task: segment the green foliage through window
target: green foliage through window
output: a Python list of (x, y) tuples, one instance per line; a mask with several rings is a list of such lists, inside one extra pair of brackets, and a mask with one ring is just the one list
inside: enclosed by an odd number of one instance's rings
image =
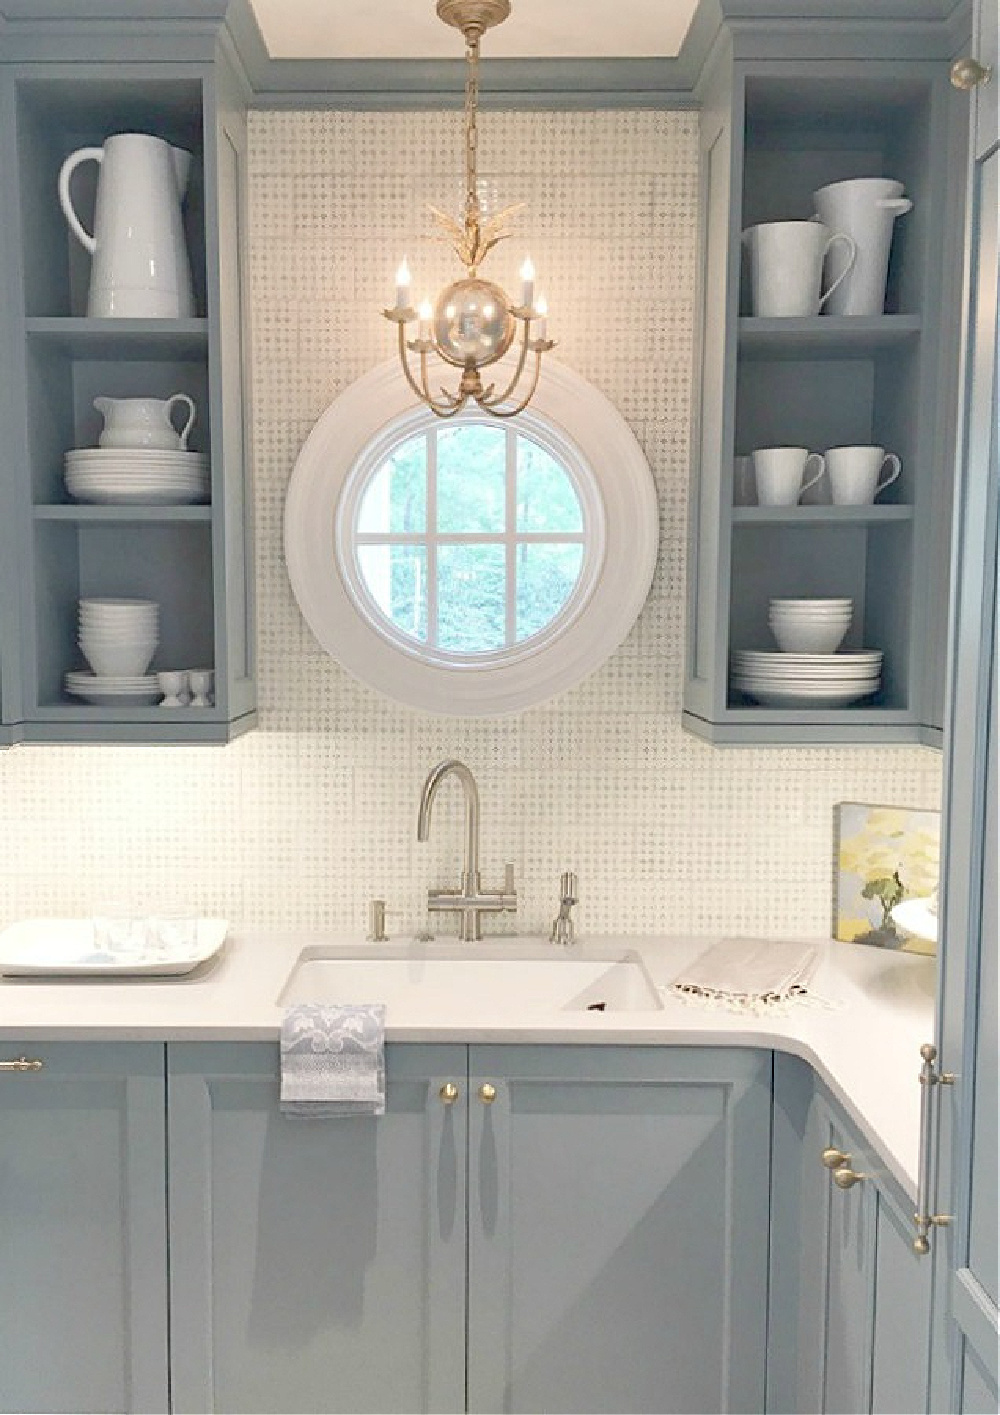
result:
[(469, 421), (412, 435), (397, 444), (374, 471), (360, 499), (357, 526), (359, 568), (374, 603), (400, 635), (460, 656), (497, 652), (541, 634), (566, 605), (579, 578), (583, 563), (584, 521), (579, 497), (568, 471), (545, 447), (520, 431)]

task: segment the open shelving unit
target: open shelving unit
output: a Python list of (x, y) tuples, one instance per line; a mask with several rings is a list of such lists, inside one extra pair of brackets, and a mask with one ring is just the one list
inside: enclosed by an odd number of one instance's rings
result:
[[(225, 741), (255, 721), (251, 531), (242, 371), (243, 315), (240, 284), (246, 91), (239, 76), (213, 45), (202, 60), (139, 62), (125, 40), (117, 57), (114, 42), (94, 33), (102, 58), (46, 62), (44, 38), (38, 55), (0, 66), (5, 170), (13, 174), (5, 310), (13, 370), (7, 408), (5, 509), (18, 530), (13, 548), (18, 591), (15, 628), (7, 616), (6, 664), (16, 658), (16, 693), (4, 698), (4, 717), (15, 740)], [(187, 150), (193, 158), (183, 217), (195, 296), (196, 317), (172, 319), (96, 318), (86, 315), (91, 259), (68, 230), (57, 196), (58, 171), (69, 153), (120, 132), (146, 132)], [(187, 446), (208, 456), (212, 482), (208, 504), (91, 504), (73, 500), (63, 481), (64, 455), (69, 449), (96, 447), (103, 423), (94, 398), (167, 397), (187, 393), (198, 410)], [(149, 669), (212, 668), (215, 674), (215, 703), (206, 709), (90, 705), (65, 693), (64, 673), (86, 667), (76, 643), (77, 601), (86, 595), (152, 598), (160, 605), (160, 641)], [(91, 225), (98, 167), (87, 162), (74, 173), (73, 190), (85, 227)]]
[[(703, 339), (696, 471), (692, 502), (688, 653), (684, 721), (688, 729), (717, 743), (933, 741), (940, 731), (933, 704), (926, 702), (927, 655), (938, 651), (946, 626), (930, 622), (941, 607), (923, 602), (922, 566), (948, 546), (938, 523), (949, 506), (935, 457), (944, 394), (937, 381), (946, 279), (943, 232), (948, 190), (947, 71), (939, 64), (873, 59), (869, 62), (745, 60), (717, 66), (706, 82), (703, 150), (706, 257), (702, 279)], [(761, 222), (811, 218), (814, 191), (827, 183), (870, 175), (901, 180), (914, 209), (895, 223), (883, 315), (754, 318), (741, 232)], [(879, 693), (846, 706), (762, 706), (732, 685), (730, 666), (735, 651), (777, 649), (766, 622), (770, 597), (851, 597), (855, 613), (842, 649), (883, 651)], [(825, 478), (792, 508), (736, 504), (734, 466), (760, 446), (805, 446), (814, 452), (851, 444), (879, 445), (901, 458), (902, 472), (871, 506), (833, 506)]]

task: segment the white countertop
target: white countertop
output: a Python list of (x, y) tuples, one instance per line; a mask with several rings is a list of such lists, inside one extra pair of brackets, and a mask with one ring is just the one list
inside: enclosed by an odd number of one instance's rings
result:
[[(664, 993), (662, 1011), (559, 1011), (527, 1006), (521, 1012), (484, 1000), (473, 1006), (447, 997), (431, 1000), (414, 1016), (390, 1007), (385, 1024), (388, 1042), (469, 1042), (553, 1044), (701, 1045), (762, 1047), (791, 1053), (809, 1062), (838, 1101), (878, 1148), (893, 1175), (911, 1197), (916, 1195), (919, 1115), (919, 1046), (934, 1037), (935, 959), (824, 940), (811, 940), (821, 958), (810, 989), (831, 1005), (796, 1005), (783, 1015), (747, 1016), (707, 1008)], [(217, 958), (181, 978), (54, 981), (0, 977), (0, 1043), (51, 1040), (278, 1040), (282, 1014), (278, 999), (301, 950), (309, 946), (353, 942), (337, 936), (236, 933)], [(667, 985), (715, 940), (623, 937), (586, 940), (573, 947), (575, 957), (611, 947), (639, 953), (655, 983)], [(517, 944), (523, 940), (494, 938), (492, 945)]]

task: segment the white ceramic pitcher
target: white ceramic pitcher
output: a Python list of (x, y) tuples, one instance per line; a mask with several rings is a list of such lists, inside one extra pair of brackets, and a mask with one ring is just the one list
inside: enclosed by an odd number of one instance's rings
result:
[[(806, 317), (818, 314), (850, 270), (855, 259), (855, 243), (850, 236), (815, 221), (790, 220), (756, 225), (742, 233), (750, 252), (753, 315), (767, 317)], [(825, 256), (839, 245), (845, 248), (846, 268), (821, 292)]]
[[(104, 448), (139, 448), (161, 450), (187, 450), (187, 437), (195, 420), (195, 406), (193, 400), (185, 393), (176, 393), (164, 400), (153, 398), (113, 398), (101, 396), (94, 399), (93, 405), (104, 417), (104, 428), (99, 438), (99, 445)], [(187, 417), (183, 428), (178, 432), (171, 419), (172, 410), (179, 405), (186, 407)]]
[(881, 178), (857, 178), (830, 184), (813, 193), (818, 221), (851, 235), (857, 249), (853, 266), (844, 271), (840, 252), (831, 252), (831, 273), (844, 273), (829, 301), (828, 313), (838, 315), (881, 315), (884, 310), (890, 248), (896, 218), (912, 210), (912, 202), (903, 196), (903, 183), (894, 180)]
[[(72, 153), (63, 163), (58, 178), (58, 196), (70, 229), (92, 257), (87, 315), (121, 317), (187, 317), (195, 313), (190, 268), (180, 210), (190, 171), (191, 154), (151, 135), (123, 133), (110, 136), (101, 147), (84, 147)], [(71, 202), (70, 180), (77, 167), (88, 160), (100, 164), (93, 235), (85, 230)]]

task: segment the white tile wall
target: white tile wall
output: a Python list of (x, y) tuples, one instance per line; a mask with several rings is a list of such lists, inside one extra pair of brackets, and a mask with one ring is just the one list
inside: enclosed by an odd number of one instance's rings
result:
[(467, 760), (481, 782), (485, 881), (500, 883), (505, 860), (514, 861), (522, 902), (518, 927), (539, 930), (552, 918), (560, 870), (578, 871), (583, 931), (825, 931), (829, 926), (833, 804), (845, 798), (937, 807), (941, 779), (937, 754), (921, 749), (712, 749), (680, 729), (689, 416), (697, 230), (697, 118), (693, 113), (484, 113), (480, 127), (480, 162), (489, 203), (527, 202), (512, 239), (492, 254), (487, 272), (513, 289), (524, 250), (530, 249), (549, 300), (560, 357), (593, 381), (620, 406), (647, 452), (660, 496), (661, 554), (650, 599), (626, 643), (594, 677), (549, 705), (505, 721), (435, 719), (398, 707), (353, 681), (319, 649), (298, 613), (282, 568), (283, 497), (298, 448), (329, 400), (351, 380), (392, 353), (394, 331), (380, 318), (400, 255), (408, 253), (418, 294), (459, 273), (448, 251), (427, 241), (426, 200), (457, 212), (461, 200), (460, 115), (262, 112), (251, 114), (251, 262), (261, 695), (260, 730), (226, 748), (20, 748), (0, 755), (0, 924), (30, 913), (85, 913), (117, 899), (155, 907), (171, 898), (252, 926), (361, 929), (370, 896), (386, 896), (393, 928), (422, 927), (427, 885), (455, 882), (461, 845), (459, 790), (450, 785), (438, 801), (429, 845), (414, 840), (417, 796), (426, 771), (446, 753)]

